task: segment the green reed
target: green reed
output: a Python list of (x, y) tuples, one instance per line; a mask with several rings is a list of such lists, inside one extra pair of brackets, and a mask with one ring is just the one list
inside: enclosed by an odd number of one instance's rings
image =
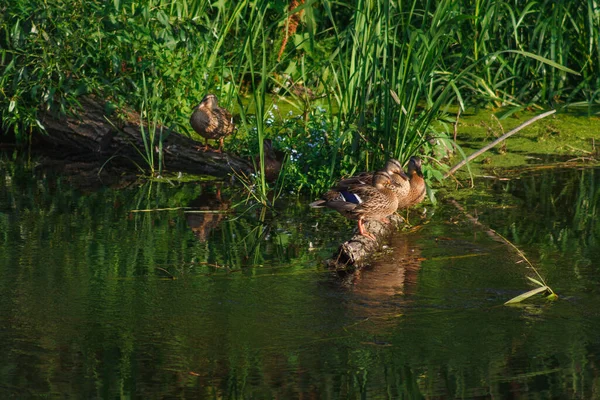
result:
[(156, 82), (152, 91), (149, 95), (145, 76), (143, 76), (143, 87), (144, 99), (140, 113), (141, 117), (140, 125), (141, 135), (144, 147), (142, 152), (139, 148), (138, 151), (146, 163), (150, 171), (152, 176), (159, 175), (162, 173), (163, 163), (163, 151), (164, 127), (160, 122), (158, 99), (160, 96)]
[(470, 89), (483, 96), (478, 102), (493, 101), (499, 104), (506, 102), (514, 104), (551, 102), (556, 100), (571, 101), (577, 98), (589, 100), (595, 99), (599, 83), (600, 61), (598, 30), (600, 19), (593, 1), (574, 1), (563, 0), (548, 2), (525, 1), (521, 2), (480, 0), (473, 2), (459, 2), (458, 13), (474, 16), (457, 27), (456, 35), (464, 45), (464, 52), (476, 60), (487, 54), (508, 49), (530, 52), (579, 72), (581, 77), (575, 77), (530, 58), (519, 57), (508, 53), (498, 57), (495, 63), (489, 63), (479, 69), (469, 82)]
[(374, 161), (381, 164), (385, 158), (391, 156), (406, 160), (425, 144), (430, 124), (438, 118), (443, 107), (449, 103), (453, 93), (448, 87), (447, 80), (454, 72), (451, 66), (440, 69), (452, 40), (451, 32), (457, 21), (450, 11), (451, 2), (446, 2), (430, 10), (422, 9), (419, 0), (410, 2), (359, 2), (349, 18), (350, 24), (343, 27), (335, 20), (333, 12), (329, 14), (336, 39), (335, 51), (329, 65), (332, 87), (339, 109), (338, 121), (343, 125), (340, 130), (355, 126), (342, 142), (340, 147), (349, 147), (357, 160), (363, 162), (368, 169)]
[[(264, 165), (264, 148), (262, 144), (265, 137), (265, 99), (267, 71), (266, 58), (266, 47), (265, 34), (263, 25), (265, 14), (267, 8), (265, 2), (258, 2), (259, 7), (249, 10), (248, 21), (245, 41), (239, 53), (239, 65), (250, 74), (250, 84), (255, 117), (253, 127), (250, 123), (247, 110), (244, 106), (241, 97), (238, 98), (241, 119), (247, 131), (255, 129), (259, 152), (258, 165), (255, 165), (256, 175), (256, 185), (253, 184), (252, 179), (243, 181), (249, 192), (258, 202), (264, 205), (268, 204), (268, 193)], [(259, 62), (254, 62), (257, 57)]]
[[(176, 131), (196, 135), (188, 125), (192, 107), (209, 91), (225, 96), (225, 104), (236, 98), (243, 121), (235, 141), (251, 136), (257, 140), (260, 177), (257, 186), (265, 199), (268, 186), (264, 179), (264, 153), (261, 140), (275, 133), (264, 124), (270, 92), (281, 85), (284, 75), (321, 95), (316, 100), (284, 89), (282, 99), (296, 105), (305, 117), (282, 122), (296, 125), (285, 149), (289, 152), (302, 149), (304, 169), (290, 166), (293, 189), (322, 187), (340, 174), (377, 167), (390, 155), (405, 160), (416, 152), (432, 154), (431, 140), (448, 141), (443, 122), (445, 108), (456, 103), (462, 108), (488, 105), (520, 107), (531, 105), (543, 107), (554, 102), (597, 102), (600, 94), (600, 45), (597, 33), (600, 23), (594, 1), (521, 2), (482, 0), (473, 1), (357, 0), (350, 3), (308, 0), (291, 11), (288, 2), (240, 1), (233, 6), (206, 0), (116, 0), (107, 3), (85, 2), (68, 8), (60, 1), (16, 0), (15, 4), (0, 10), (0, 104), (3, 132), (23, 141), (43, 129), (44, 114), (78, 113), (78, 96), (93, 94), (123, 107), (141, 110), (148, 106), (143, 85), (162, 88), (155, 105), (156, 117)], [(326, 156), (312, 145), (319, 138), (311, 126), (316, 107), (324, 108)], [(293, 14), (304, 12), (296, 31), (292, 33), (279, 61), (277, 55)]]

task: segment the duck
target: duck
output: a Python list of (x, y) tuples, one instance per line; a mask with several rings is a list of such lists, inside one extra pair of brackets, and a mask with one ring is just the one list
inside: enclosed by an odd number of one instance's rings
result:
[(398, 209), (407, 209), (423, 201), (426, 195), (426, 186), (421, 168), (422, 162), (420, 158), (412, 155), (409, 160), (407, 167), (407, 173), (409, 180), (409, 189), (407, 195), (399, 199)]
[(208, 150), (208, 139), (219, 139), (219, 148), (214, 152), (222, 152), (223, 146), (223, 141), (224, 137), (232, 134), (234, 130), (235, 126), (233, 122), (231, 113), (227, 109), (218, 106), (218, 100), (216, 95), (212, 94), (207, 94), (198, 105), (194, 109), (190, 119), (190, 123), (195, 132), (205, 138), (205, 144), (204, 151)]
[[(264, 163), (265, 177), (267, 181), (272, 182), (276, 180), (279, 176), (280, 171), (282, 167), (283, 161), (285, 157), (285, 153), (274, 149), (272, 143), (272, 139), (263, 139)], [(260, 155), (256, 155), (254, 158), (254, 163), (257, 172), (260, 171)]]
[[(408, 195), (409, 197), (410, 185), (410, 181), (408, 176), (404, 172), (401, 163), (397, 159), (391, 158), (386, 163), (383, 169), (391, 178), (392, 184), (390, 187), (396, 195), (398, 199), (398, 203), (404, 203)], [(373, 172), (360, 172), (362, 173), (338, 181), (336, 188), (343, 188), (358, 184), (372, 185)]]
[(311, 203), (310, 206), (314, 208), (320, 208), (327, 207), (335, 210), (341, 213), (346, 218), (358, 221), (359, 234), (373, 240), (376, 240), (375, 236), (365, 230), (363, 223), (366, 220), (380, 220), (388, 224), (386, 217), (392, 214), (396, 211), (398, 203), (398, 198), (391, 188), (392, 180), (390, 176), (385, 170), (374, 172), (371, 185), (365, 184), (356, 184), (343, 187), (338, 187), (334, 188), (322, 195), (321, 199)]

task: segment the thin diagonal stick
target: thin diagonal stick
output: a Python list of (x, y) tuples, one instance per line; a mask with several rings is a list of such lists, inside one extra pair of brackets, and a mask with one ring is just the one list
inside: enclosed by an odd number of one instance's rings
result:
[(551, 110), (541, 114), (527, 121), (505, 134), (500, 137), (469, 156), (465, 159), (460, 162), (450, 169), (444, 176), (445, 179), (467, 163), (504, 140), (516, 133), (527, 126), (538, 120), (546, 117), (555, 113), (557, 110)]

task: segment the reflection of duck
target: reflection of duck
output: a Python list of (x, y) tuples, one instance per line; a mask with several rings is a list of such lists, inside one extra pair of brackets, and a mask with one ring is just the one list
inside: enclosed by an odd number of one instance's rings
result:
[(377, 171), (372, 178), (372, 185), (360, 184), (343, 187), (335, 188), (325, 193), (321, 199), (310, 204), (311, 207), (317, 208), (326, 207), (331, 208), (339, 212), (347, 218), (357, 220), (360, 234), (373, 240), (377, 239), (370, 233), (365, 231), (363, 224), (363, 220), (380, 220), (385, 221), (385, 218), (395, 212), (397, 208), (398, 200), (395, 194), (390, 188), (392, 184), (391, 179), (388, 173), (384, 171)]
[(219, 139), (219, 147), (217, 152), (221, 152), (223, 147), (223, 138), (233, 133), (234, 129), (231, 113), (224, 108), (218, 106), (218, 98), (213, 94), (207, 94), (202, 100), (199, 105), (195, 107), (190, 120), (190, 124), (196, 132), (205, 138), (205, 146), (204, 150), (208, 150), (208, 139)]
[[(397, 197), (399, 204), (406, 201), (405, 198), (409, 195), (410, 187), (409, 177), (405, 174), (399, 161), (395, 159), (389, 159), (386, 163), (383, 170), (388, 173), (391, 178), (392, 184), (390, 187)], [(363, 172), (348, 178), (340, 180), (335, 188), (343, 188), (352, 185), (361, 184), (372, 185), (373, 179), (373, 172)]]
[[(263, 141), (265, 177), (267, 181), (275, 181), (279, 176), (279, 175), (285, 155), (286, 154), (273, 148), (271, 139), (264, 139)], [(256, 155), (254, 158), (256, 169), (258, 172), (260, 169), (260, 156)]]
[(398, 316), (409, 312), (411, 296), (417, 291), (420, 268), (423, 260), (418, 235), (394, 235), (391, 239), (389, 252), (383, 257), (374, 262), (371, 267), (358, 270), (351, 273), (347, 271), (340, 273), (338, 284), (351, 290), (346, 303), (350, 312), (359, 320), (368, 318), (371, 323), (358, 327), (358, 329), (373, 329), (380, 334), (382, 328), (397, 326)]
[(407, 173), (410, 183), (410, 189), (405, 197), (399, 201), (398, 207), (399, 209), (408, 208), (421, 202), (425, 198), (426, 192), (426, 187), (421, 168), (421, 159), (414, 156), (410, 158), (407, 169)]
[(199, 241), (204, 242), (212, 230), (216, 228), (225, 217), (225, 213), (230, 205), (230, 200), (223, 201), (220, 194), (220, 188), (217, 188), (217, 192), (213, 193), (203, 189), (202, 194), (197, 198), (189, 203), (189, 207), (191, 207), (198, 211), (206, 211), (201, 213), (187, 212), (185, 213), (187, 224), (192, 230)]

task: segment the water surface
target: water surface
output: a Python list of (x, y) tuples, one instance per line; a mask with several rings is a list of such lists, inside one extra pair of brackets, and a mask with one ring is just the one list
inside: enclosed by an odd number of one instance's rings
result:
[[(301, 398), (596, 398), (599, 388), (600, 337), (599, 240), (600, 170), (570, 168), (527, 171), (504, 181), (482, 179), (459, 203), (484, 226), (477, 226), (444, 199), (421, 218), (417, 212), (410, 215), (415, 228), (396, 234), (373, 266), (351, 276), (327, 271), (323, 262), (355, 228), (337, 214), (307, 209), (308, 199), (283, 199), (274, 213), (231, 208), (237, 201), (225, 184), (219, 189), (198, 184), (173, 185), (156, 183), (122, 189), (81, 190), (62, 177), (43, 174), (5, 162), (0, 166), (0, 331), (0, 394), (2, 398), (45, 397), (100, 398)], [(521, 248), (561, 299), (552, 303), (537, 297), (515, 307), (502, 306), (503, 302), (532, 288), (524, 276), (535, 276), (516, 253), (488, 233), (489, 226)], [(134, 210), (190, 206), (205, 213), (187, 213), (183, 210), (144, 212)]]

